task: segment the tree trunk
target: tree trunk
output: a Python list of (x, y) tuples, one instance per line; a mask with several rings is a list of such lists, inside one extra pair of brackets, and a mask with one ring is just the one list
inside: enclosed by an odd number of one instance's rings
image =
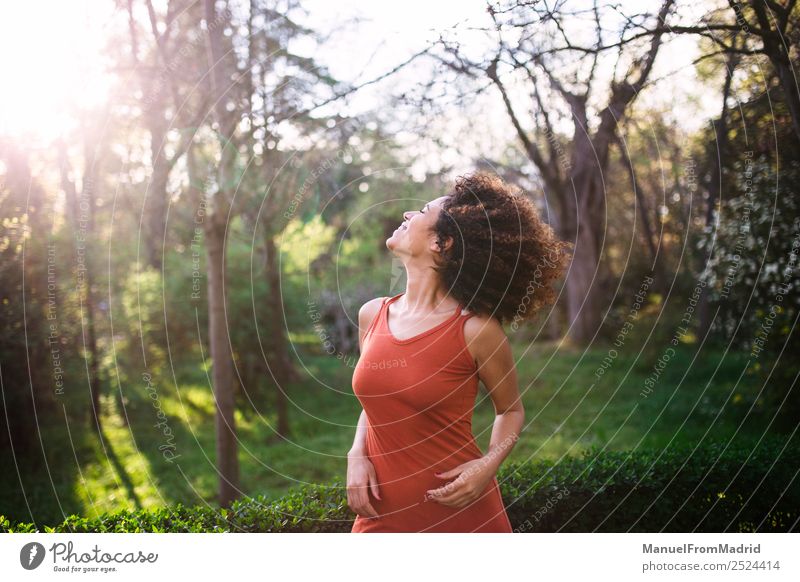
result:
[(565, 282), (567, 299), (568, 333), (569, 337), (579, 345), (588, 345), (596, 333), (600, 324), (601, 308), (599, 299), (600, 289), (598, 275), (599, 254), (595, 241), (594, 225), (590, 223), (589, 218), (584, 214), (578, 222), (573, 259)]
[(167, 184), (170, 170), (165, 151), (167, 128), (159, 102), (152, 106), (159, 109), (148, 112), (147, 119), (148, 130), (150, 134), (152, 167), (151, 179), (147, 187), (145, 217), (145, 239), (147, 263), (159, 272), (162, 267), (162, 258), (165, 240), (167, 207)]
[[(721, 196), (724, 177), (723, 166), (730, 150), (728, 131), (728, 118), (729, 112), (726, 101), (730, 97), (733, 74), (739, 63), (739, 56), (733, 53), (727, 57), (725, 80), (723, 86), (721, 112), (719, 118), (713, 121), (714, 139), (709, 144), (709, 158), (713, 160), (706, 212), (706, 226), (711, 226), (714, 221), (714, 211)], [(712, 323), (708, 286), (703, 286), (698, 302), (698, 337), (705, 337)], [(703, 274), (712, 255), (708, 253), (705, 257), (702, 272)]]
[(643, 233), (650, 257), (652, 271), (655, 275), (657, 286), (665, 286), (669, 279), (664, 271), (663, 260), (659, 260), (659, 248), (657, 244), (658, 238), (655, 231), (654, 222), (651, 223), (650, 211), (647, 197), (643, 191), (641, 182), (637, 178), (633, 162), (628, 154), (626, 145), (620, 136), (615, 133), (614, 139), (618, 147), (623, 165), (629, 173), (631, 184), (642, 224)]
[[(213, 116), (218, 126), (217, 135), (221, 152), (216, 178), (218, 190), (211, 198), (209, 206), (210, 212), (206, 219), (207, 254), (208, 258), (209, 323), (215, 397), (217, 401), (217, 462), (220, 474), (219, 501), (221, 506), (226, 507), (239, 496), (239, 471), (234, 411), (235, 405), (233, 386), (233, 363), (230, 340), (225, 316), (224, 277), (225, 245), (225, 232), (231, 218), (231, 209), (235, 185), (236, 146), (230, 141), (235, 133), (238, 111), (227, 111), (226, 97), (235, 67), (231, 60), (231, 54), (224, 47), (223, 26), (207, 26), (210, 89), (214, 105)], [(204, 14), (206, 23), (220, 23), (221, 16), (216, 12), (215, 0), (204, 0)]]
[(277, 257), (277, 248), (273, 237), (269, 233), (265, 237), (266, 262), (269, 291), (267, 302), (269, 313), (268, 321), (272, 328), (267, 334), (268, 340), (268, 348), (267, 353), (272, 354), (272, 361), (267, 363), (270, 373), (269, 383), (273, 388), (276, 399), (276, 408), (278, 424), (276, 430), (276, 437), (280, 439), (288, 438), (290, 434), (290, 427), (288, 415), (288, 400), (286, 389), (289, 382), (296, 381), (298, 377), (291, 360), (288, 355), (288, 341), (285, 335), (284, 320), (280, 295), (280, 266)]
[[(94, 197), (96, 166), (96, 159), (93, 152), (93, 144), (89, 143), (90, 137), (85, 135), (84, 151), (85, 159), (80, 196), (74, 181), (70, 177), (71, 168), (64, 141), (58, 141), (58, 151), (60, 179), (67, 198), (68, 214), (76, 241), (75, 251), (77, 256), (79, 249), (78, 244), (83, 244), (83, 270), (78, 270), (78, 279), (82, 278), (85, 291), (85, 302), (81, 304), (85, 310), (86, 323), (84, 341), (85, 355), (91, 407), (89, 417), (99, 435), (102, 427), (100, 409), (101, 386), (99, 376), (99, 358), (96, 337), (93, 294), (92, 289), (93, 280), (92, 255), (89, 251), (89, 246), (94, 230)], [(86, 217), (81, 214), (81, 199), (85, 197)], [(86, 232), (80, 233), (82, 223), (86, 225)], [(84, 301), (82, 296), (79, 301)], [(83, 330), (83, 320), (81, 324)]]
[(225, 316), (224, 271), (225, 244), (224, 237), (225, 232), (212, 217), (206, 223), (206, 247), (208, 266), (208, 280), (209, 338), (212, 363), (212, 373), (213, 387), (216, 405), (216, 444), (217, 466), (220, 475), (219, 490), (219, 502), (222, 507), (229, 507), (232, 501), (238, 498), (240, 491), (236, 433), (234, 413), (235, 405), (233, 386), (234, 379), (229, 334)]
[[(764, 31), (760, 36), (763, 43), (762, 51), (770, 60), (778, 77), (792, 122), (794, 132), (800, 144), (800, 92), (796, 75), (792, 65), (792, 54), (796, 52), (797, 36), (796, 23), (791, 26), (795, 29), (787, 33), (787, 24), (797, 18), (795, 2), (790, 2), (783, 12), (773, 6), (768, 6), (764, 0), (751, 0), (750, 5), (755, 13), (759, 26)], [(736, 12), (735, 4), (731, 2), (731, 8)], [(776, 11), (778, 16), (776, 21)]]
[(774, 58), (773, 62), (778, 78), (783, 89), (783, 93), (791, 118), (794, 131), (799, 144), (800, 142), (800, 94), (794, 72), (790, 63), (782, 58)]
[[(561, 238), (574, 243), (573, 259), (565, 281), (567, 304), (567, 315), (568, 335), (577, 345), (588, 345), (596, 334), (601, 320), (601, 288), (599, 246), (605, 213), (597, 210), (604, 207), (604, 193), (598, 190), (602, 182), (598, 178), (606, 168), (598, 168), (596, 163), (597, 147), (587, 135), (575, 137), (569, 182), (575, 187), (571, 192), (565, 187), (561, 198), (564, 215), (559, 218), (559, 223), (562, 227)], [(601, 162), (608, 157), (599, 155)]]
[(98, 350), (97, 346), (94, 313), (94, 306), (92, 290), (92, 283), (91, 270), (88, 266), (88, 261), (85, 278), (86, 290), (86, 301), (85, 305), (87, 317), (88, 347), (89, 357), (89, 381), (92, 406), (92, 417), (96, 430), (100, 433), (102, 429), (100, 403), (101, 388), (99, 376)]

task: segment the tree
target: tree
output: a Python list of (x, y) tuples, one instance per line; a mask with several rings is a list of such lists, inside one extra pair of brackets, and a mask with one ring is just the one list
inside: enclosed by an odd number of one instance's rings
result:
[[(97, 189), (101, 182), (103, 157), (107, 150), (103, 125), (108, 117), (101, 112), (94, 112), (90, 115), (84, 112), (81, 119), (80, 138), (82, 169), (74, 173), (64, 141), (57, 144), (61, 187), (66, 195), (69, 216), (75, 239), (76, 289), (80, 306), (81, 329), (84, 334), (83, 343), (87, 377), (90, 393), (91, 411), (90, 416), (98, 433), (101, 434), (102, 424), (100, 407), (101, 385), (99, 365), (100, 355), (97, 338), (95, 290), (94, 286), (96, 279), (93, 257), (99, 247), (95, 223)], [(80, 182), (73, 178), (75, 174), (80, 175)]]
[[(495, 87), (523, 149), (540, 174), (548, 203), (555, 209), (556, 217), (554, 228), (561, 238), (574, 243), (574, 258), (565, 282), (570, 336), (578, 343), (589, 343), (598, 331), (603, 310), (603, 292), (608, 274), (601, 261), (600, 252), (604, 242), (601, 218), (605, 216), (606, 205), (603, 175), (608, 166), (609, 152), (618, 125), (636, 96), (644, 89), (661, 45), (667, 19), (675, 0), (664, 0), (655, 19), (646, 14), (624, 16), (618, 41), (607, 43), (604, 16), (596, 1), (591, 10), (565, 11), (563, 3), (551, 8), (546, 4), (514, 1), (502, 6), (489, 5), (488, 10), (493, 21), (496, 44), (493, 54), (483, 60), (471, 60), (457, 44), (442, 40), (439, 61), (456, 73), (477, 81), (488, 80)], [(598, 90), (597, 64), (614, 48), (617, 54), (605, 104), (593, 111), (592, 102)], [(532, 118), (524, 118), (523, 109), (514, 103), (506, 78), (520, 76), (530, 98), (524, 109), (533, 112)], [(579, 30), (569, 30), (570, 22), (579, 22), (588, 13), (593, 23), (595, 43), (587, 47), (578, 43)], [(567, 121), (571, 126), (570, 136), (561, 136), (557, 121)], [(640, 55), (629, 49), (647, 40)], [(625, 74), (618, 75), (618, 68), (628, 63)], [(560, 98), (560, 104), (550, 97)]]
[(757, 376), (762, 383), (758, 393), (746, 395), (755, 407), (767, 404), (794, 428), (800, 415), (800, 399), (796, 389), (797, 367), (790, 364), (792, 356), (800, 351), (800, 334), (796, 333), (800, 311), (800, 279), (797, 275), (800, 263), (800, 207), (796, 193), (800, 185), (800, 144), (795, 135), (779, 75), (776, 70), (768, 75), (765, 89), (761, 78), (747, 77), (739, 91), (745, 96), (736, 107), (730, 109), (725, 139), (732, 154), (715, 160), (721, 167), (718, 174), (725, 177), (723, 193), (712, 211), (712, 223), (706, 230), (701, 247), (708, 253), (707, 280), (711, 334), (748, 354), (749, 364), (745, 373)]
[[(783, 92), (795, 136), (800, 140), (800, 89), (793, 65), (800, 56), (800, 4), (795, 0), (747, 0), (743, 2), (727, 0), (723, 4), (708, 12), (696, 26), (670, 26), (662, 31), (674, 34), (691, 34), (710, 39), (719, 50), (705, 55), (705, 59), (721, 53), (743, 56), (765, 55), (774, 70)], [(744, 42), (740, 44), (736, 40), (741, 38)]]
[[(5, 467), (11, 467), (21, 459), (34, 459), (40, 445), (37, 441), (37, 421), (54, 408), (54, 393), (63, 394), (65, 357), (60, 341), (63, 330), (56, 319), (64, 297), (53, 284), (56, 278), (55, 244), (47, 235), (46, 215), (49, 208), (45, 189), (32, 172), (29, 150), (11, 140), (1, 139), (0, 144), (0, 276), (0, 452), (0, 459)], [(47, 265), (47, 258), (52, 257), (53, 265)]]
[[(264, 205), (254, 220), (263, 227), (262, 234), (268, 261), (270, 288), (266, 301), (270, 311), (268, 351), (273, 357), (271, 371), (277, 389), (281, 391), (278, 401), (280, 420), (277, 435), (288, 434), (286, 398), (281, 384), (295, 378), (288, 352), (288, 344), (282, 323), (279, 278), (274, 240), (286, 223), (281, 210), (297, 193), (288, 187), (277, 162), (283, 154), (276, 153), (284, 138), (282, 132), (288, 124), (308, 135), (310, 128), (324, 126), (325, 119), (314, 120), (309, 114), (321, 104), (337, 99), (341, 93), (326, 99), (319, 98), (316, 91), (336, 85), (325, 69), (317, 65), (313, 59), (294, 54), (289, 47), (292, 38), (312, 33), (290, 18), (298, 4), (291, 0), (279, 11), (269, 2), (250, 1), (247, 19), (248, 39), (224, 34), (236, 26), (234, 13), (217, 11), (214, 0), (204, 0), (204, 18), (206, 23), (208, 87), (212, 105), (209, 115), (216, 140), (215, 157), (207, 180), (196, 158), (199, 145), (193, 142), (189, 147), (188, 164), (191, 188), (197, 203), (199, 195), (206, 203), (206, 214), (203, 222), (207, 257), (209, 326), (215, 398), (217, 402), (217, 452), (220, 477), (220, 504), (227, 505), (238, 496), (238, 465), (236, 450), (234, 370), (240, 379), (239, 371), (235, 370), (226, 307), (225, 261), (228, 232), (234, 217), (240, 217), (252, 206), (255, 192), (262, 192)], [(197, 189), (199, 184), (209, 184), (210, 188)]]
[[(184, 131), (178, 143), (171, 143), (168, 132), (177, 128), (197, 126), (206, 114), (208, 96), (206, 92), (194, 90), (200, 81), (197, 68), (191, 65), (197, 61), (197, 52), (202, 46), (187, 35), (200, 20), (199, 5), (170, 0), (162, 23), (150, 0), (145, 0), (140, 6), (146, 10), (146, 23), (143, 27), (134, 15), (135, 0), (126, 0), (127, 4), (131, 65), (138, 81), (140, 96), (136, 103), (141, 107), (141, 121), (148, 134), (150, 155), (150, 176), (142, 203), (143, 227), (142, 239), (145, 249), (145, 263), (160, 271), (167, 234), (166, 228), (169, 178), (177, 162), (185, 155), (191, 134)], [(142, 27), (149, 31), (151, 43), (142, 43)], [(212, 21), (212, 25), (219, 26), (220, 22)]]
[[(277, 241), (291, 219), (286, 217), (288, 210), (304, 204), (310, 194), (297, 167), (309, 161), (305, 145), (289, 144), (282, 130), (290, 124), (312, 144), (311, 149), (323, 148), (331, 132), (324, 117), (314, 118), (310, 114), (316, 107), (315, 102), (326, 102), (320, 93), (338, 85), (324, 67), (319, 66), (314, 59), (294, 53), (290, 47), (292, 41), (300, 37), (315, 39), (314, 32), (294, 20), (299, 5), (291, 0), (280, 12), (269, 3), (252, 1), (247, 19), (246, 65), (239, 75), (245, 96), (240, 115), (246, 122), (246, 129), (237, 142), (248, 157), (238, 179), (238, 188), (249, 195), (239, 197), (235, 212), (243, 221), (254, 246), (262, 255), (267, 289), (265, 297), (253, 297), (252, 322), (259, 348), (258, 353), (250, 344), (248, 360), (259, 359), (256, 369), (263, 371), (275, 399), (278, 421), (271, 439), (289, 439), (290, 431), (287, 385), (299, 377), (289, 353), (284, 303), (281, 294), (281, 271)], [(266, 333), (258, 333), (258, 320), (267, 326)]]
[[(236, 95), (229, 95), (232, 72), (236, 68), (231, 63), (233, 57), (231, 48), (225, 46), (226, 42), (221, 26), (209, 26), (222, 18), (215, 8), (215, 0), (205, 0), (204, 7), (208, 47), (208, 64), (210, 91), (213, 105), (210, 113), (217, 128), (216, 134), (219, 142), (219, 163), (215, 170), (216, 192), (201, 192), (202, 197), (208, 201), (204, 224), (208, 274), (209, 341), (211, 353), (213, 386), (216, 405), (216, 442), (217, 466), (220, 477), (219, 500), (221, 506), (226, 507), (239, 496), (239, 469), (234, 411), (233, 369), (229, 334), (225, 310), (225, 254), (226, 234), (236, 182), (236, 147), (232, 140), (238, 124), (239, 108), (228, 106)], [(194, 143), (189, 151), (190, 184), (197, 184), (198, 176), (194, 159)]]

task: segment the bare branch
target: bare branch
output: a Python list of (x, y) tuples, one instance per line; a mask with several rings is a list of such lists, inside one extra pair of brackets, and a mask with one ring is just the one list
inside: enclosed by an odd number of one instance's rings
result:
[(424, 49), (416, 53), (406, 60), (397, 65), (391, 69), (383, 73), (372, 79), (351, 87), (346, 90), (296, 113), (299, 115), (305, 115), (329, 103), (336, 101), (365, 87), (379, 82), (393, 75), (401, 70), (420, 57), (430, 52), (435, 43), (432, 43)]
[(491, 79), (500, 91), (506, 110), (519, 138), (531, 160), (537, 165), (542, 173), (545, 180), (551, 183), (557, 176), (557, 168), (555, 169), (556, 174), (553, 173), (554, 159), (546, 160), (543, 155), (537, 144), (531, 140), (522, 126), (518, 116), (512, 104), (505, 87), (497, 73), (497, 68), (498, 58), (496, 57), (489, 66), (486, 71), (487, 76)]

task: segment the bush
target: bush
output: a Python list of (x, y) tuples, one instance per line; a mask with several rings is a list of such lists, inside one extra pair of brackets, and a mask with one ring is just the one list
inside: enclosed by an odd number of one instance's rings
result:
[(508, 468), (514, 472), (502, 488), (510, 519), (516, 531), (557, 532), (766, 532), (790, 531), (797, 521), (797, 512), (800, 507), (800, 485), (795, 480), (800, 454), (793, 442), (786, 443), (787, 438), (771, 437), (755, 448), (723, 443), (711, 443), (701, 446), (692, 454), (689, 445), (670, 449), (632, 452), (597, 452), (593, 449), (577, 459), (566, 459), (558, 463), (543, 461)]
[[(602, 452), (594, 447), (578, 458), (566, 458), (558, 462), (545, 460), (528, 463), (509, 463), (501, 468), (498, 478), (511, 523), (516, 532), (662, 532), (791, 532), (800, 506), (800, 487), (793, 481), (800, 462), (800, 452), (783, 438), (773, 436), (754, 447), (711, 442), (692, 452), (689, 446), (631, 452)], [(230, 509), (179, 505), (153, 510), (124, 511), (89, 519), (73, 515), (54, 527), (44, 526), (44, 532), (350, 532), (354, 515), (347, 506), (343, 483), (338, 480), (328, 484), (303, 486), (270, 503), (262, 496), (235, 501)], [(34, 523), (13, 523), (0, 515), (0, 531), (31, 533), (40, 531)]]

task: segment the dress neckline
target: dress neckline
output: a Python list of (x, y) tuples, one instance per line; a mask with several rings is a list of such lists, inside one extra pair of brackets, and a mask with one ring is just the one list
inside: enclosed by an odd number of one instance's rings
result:
[(446, 320), (429, 329), (409, 338), (401, 339), (394, 336), (389, 326), (389, 311), (388, 306), (406, 292), (402, 292), (387, 300), (384, 304), (383, 309), (383, 316), (388, 337), (395, 343), (400, 344), (406, 344), (431, 334), (443, 327), (451, 323), (459, 317), (463, 308), (459, 303), (453, 314)]

